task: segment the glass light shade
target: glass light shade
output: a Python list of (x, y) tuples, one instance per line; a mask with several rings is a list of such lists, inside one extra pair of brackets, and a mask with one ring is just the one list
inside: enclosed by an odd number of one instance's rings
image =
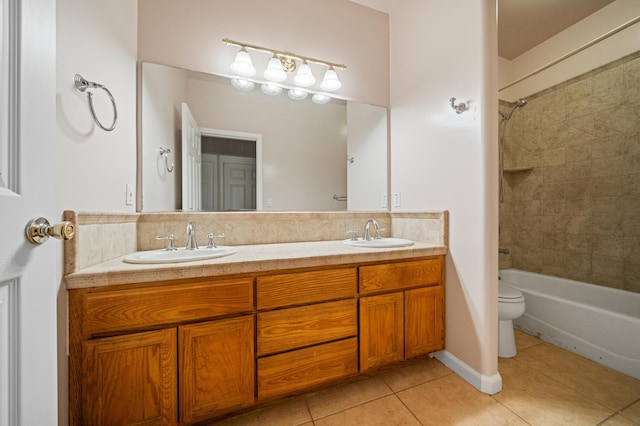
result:
[(289, 98), (293, 100), (302, 100), (306, 99), (309, 93), (306, 91), (299, 89), (289, 89), (288, 94)]
[(312, 101), (317, 104), (323, 104), (328, 103), (331, 99), (331, 97), (327, 95), (321, 94), (314, 94), (312, 97)]
[(283, 68), (281, 61), (277, 57), (273, 56), (269, 61), (266, 69), (263, 74), (265, 79), (274, 82), (282, 82), (287, 79), (287, 75)]
[(252, 91), (255, 85), (254, 82), (244, 79), (239, 79), (233, 78), (235, 79), (231, 79), (231, 82), (232, 86), (238, 90), (243, 91)]
[(297, 86), (304, 87), (309, 87), (315, 84), (316, 80), (312, 73), (310, 66), (305, 61), (298, 67), (298, 71), (294, 77), (293, 81)]
[(262, 84), (261, 88), (262, 92), (268, 95), (273, 95), (271, 96), (279, 95), (282, 91), (282, 87), (279, 86), (274, 84)]
[(333, 68), (329, 68), (325, 73), (322, 81), (320, 85), (321, 89), (327, 91), (334, 91), (339, 89), (343, 85), (338, 78), (336, 72)]
[(232, 71), (237, 74), (241, 76), (248, 77), (253, 77), (256, 73), (256, 69), (251, 60), (250, 56), (246, 50), (243, 47), (236, 55), (234, 62), (230, 66)]

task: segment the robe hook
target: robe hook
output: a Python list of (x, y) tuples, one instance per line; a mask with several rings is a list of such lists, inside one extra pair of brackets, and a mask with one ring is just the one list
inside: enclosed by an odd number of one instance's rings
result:
[(166, 149), (161, 147), (159, 148), (160, 154), (163, 158), (164, 157), (166, 169), (169, 173), (173, 172), (174, 168), (174, 163), (172, 163), (170, 167), (168, 161), (168, 154), (172, 153), (171, 152), (171, 149)]

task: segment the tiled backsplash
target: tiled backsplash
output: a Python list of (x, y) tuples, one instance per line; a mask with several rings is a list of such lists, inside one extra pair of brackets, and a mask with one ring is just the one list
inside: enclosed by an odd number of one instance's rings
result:
[(65, 242), (65, 275), (139, 250), (166, 248), (167, 240), (157, 240), (156, 237), (174, 234), (176, 246), (184, 246), (186, 242), (186, 226), (189, 221), (194, 224), (198, 245), (206, 245), (208, 233), (225, 234), (224, 238), (215, 238), (219, 245), (241, 245), (312, 241), (340, 240), (348, 238), (347, 231), (356, 228), (358, 236), (362, 236), (365, 222), (369, 219), (376, 219), (380, 226), (382, 236), (393, 236), (446, 246), (448, 241), (448, 212), (391, 213), (387, 212), (211, 212), (185, 213), (154, 213), (128, 214), (81, 212), (66, 211), (64, 218), (75, 223), (77, 227), (75, 239)]
[[(500, 247), (510, 248), (510, 255), (500, 255), (500, 268), (510, 267), (633, 291), (640, 292), (640, 52), (538, 94), (528, 97), (528, 104), (514, 112), (505, 130), (505, 169), (528, 167), (532, 169), (505, 173), (505, 200), (500, 206)], [(500, 111), (508, 112), (511, 108), (501, 104)]]

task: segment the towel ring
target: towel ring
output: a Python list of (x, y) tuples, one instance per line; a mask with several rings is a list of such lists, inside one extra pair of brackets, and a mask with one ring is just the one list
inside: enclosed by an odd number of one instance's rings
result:
[[(100, 84), (86, 80), (79, 74), (75, 74), (74, 81), (76, 89), (82, 92), (88, 91), (87, 92), (90, 110), (96, 124), (102, 129), (106, 131), (111, 131), (115, 129), (118, 117), (116, 103), (110, 91), (104, 86)], [(93, 105), (92, 99), (93, 93), (86, 90), (90, 88), (95, 88), (104, 90), (111, 101), (114, 113), (113, 122), (109, 128), (103, 126), (96, 115)]]

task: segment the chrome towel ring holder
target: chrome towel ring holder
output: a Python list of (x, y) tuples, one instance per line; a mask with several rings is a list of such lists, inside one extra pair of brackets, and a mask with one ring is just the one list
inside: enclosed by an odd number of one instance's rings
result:
[[(86, 80), (79, 74), (75, 74), (74, 79), (75, 88), (81, 92), (87, 92), (90, 110), (93, 117), (97, 125), (102, 129), (106, 131), (111, 131), (115, 129), (118, 117), (116, 103), (110, 91), (104, 86), (100, 84)], [(87, 89), (101, 89), (105, 91), (112, 103), (114, 113), (113, 118), (113, 122), (110, 127), (106, 127), (101, 123), (96, 115), (93, 105), (92, 97), (93, 95), (92, 91), (87, 91)]]

